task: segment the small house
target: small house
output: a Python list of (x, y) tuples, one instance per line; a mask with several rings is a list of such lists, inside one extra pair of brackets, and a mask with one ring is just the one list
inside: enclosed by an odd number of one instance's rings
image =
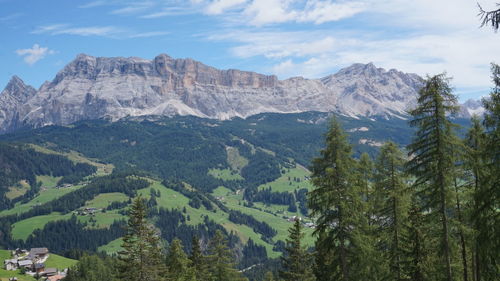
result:
[(36, 273), (40, 273), (45, 271), (45, 267), (44, 263), (36, 263), (34, 266), (35, 271)]
[(24, 268), (28, 270), (31, 270), (33, 266), (33, 264), (32, 260), (26, 259), (28, 260), (20, 260), (18, 263), (18, 264), (20, 268)]
[(16, 259), (6, 259), (8, 260), (4, 260), (4, 265), (5, 269), (10, 271), (11, 270), (17, 270), (18, 268), (18, 260)]
[(48, 277), (58, 275), (58, 270), (55, 268), (46, 268), (45, 271), (39, 274), (42, 276)]
[(48, 255), (49, 252), (47, 248), (32, 248), (29, 253), (28, 257), (27, 257), (28, 259), (37, 260), (41, 260), (45, 259)]

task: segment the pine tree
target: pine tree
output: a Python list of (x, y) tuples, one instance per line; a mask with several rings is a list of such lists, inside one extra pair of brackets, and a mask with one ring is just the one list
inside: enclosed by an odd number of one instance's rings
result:
[(359, 185), (364, 196), (364, 200), (367, 204), (367, 220), (369, 225), (373, 224), (372, 223), (373, 215), (373, 209), (370, 203), (373, 191), (371, 185), (372, 180), (373, 182), (374, 170), (374, 164), (370, 157), (367, 153), (362, 153), (358, 162), (358, 177)]
[(403, 268), (403, 238), (406, 234), (405, 229), (407, 218), (409, 198), (404, 171), (405, 160), (403, 154), (394, 142), (387, 142), (381, 148), (380, 153), (376, 162), (375, 185), (375, 191), (378, 204), (377, 203), (375, 214), (377, 218), (378, 234), (380, 238), (380, 247), (390, 264), (391, 280), (401, 280), (406, 279)]
[(483, 99), (483, 103), (486, 110), (484, 118), (484, 123), (486, 130), (486, 141), (485, 146), (486, 152), (486, 169), (487, 173), (485, 183), (479, 186), (474, 195), (476, 205), (474, 209), (473, 216), (475, 219), (475, 227), (477, 234), (477, 256), (478, 260), (477, 273), (477, 281), (486, 280), (492, 280), (500, 275), (500, 259), (498, 254), (500, 250), (500, 216), (498, 210), (500, 210), (500, 114), (500, 66), (492, 63), (492, 78), (494, 86), (488, 99)]
[(469, 186), (471, 187), (473, 194), (472, 211), (470, 215), (470, 220), (475, 231), (473, 246), (472, 271), (473, 280), (481, 280), (481, 271), (479, 249), (482, 248), (482, 242), (479, 233), (481, 226), (482, 213), (480, 212), (476, 214), (480, 203), (478, 195), (485, 186), (487, 174), (485, 147), (486, 141), (486, 135), (478, 117), (474, 116), (471, 120), (472, 125), (465, 137), (465, 143), (467, 150), (465, 161), (465, 166), (470, 178)]
[(408, 223), (406, 227), (408, 233), (408, 237), (403, 237), (404, 251), (405, 260), (404, 269), (409, 278), (407, 279), (414, 281), (419, 281), (430, 280), (427, 275), (426, 262), (428, 254), (426, 246), (425, 246), (427, 238), (425, 232), (425, 227), (424, 216), (421, 211), (419, 205), (414, 197), (408, 213)]
[(189, 260), (183, 249), (182, 242), (177, 238), (172, 241), (166, 258), (167, 270), (167, 276), (166, 280), (171, 281), (195, 281), (196, 279), (194, 270), (192, 266), (191, 260)]
[(288, 230), (289, 236), (286, 241), (286, 245), (284, 254), (281, 259), (283, 269), (280, 273), (280, 278), (285, 281), (312, 281), (316, 280), (312, 271), (313, 266), (312, 261), (312, 256), (308, 253), (306, 248), (302, 244), (302, 240), (304, 236), (301, 223), (299, 219), (296, 219), (292, 227)]
[(191, 254), (189, 257), (192, 263), (192, 266), (195, 272), (196, 279), (199, 280), (211, 280), (207, 258), (203, 254), (200, 243), (200, 239), (195, 235), (192, 239), (192, 249)]
[(312, 217), (317, 217), (317, 227), (314, 233), (318, 238), (316, 243), (317, 255), (333, 255), (329, 257), (325, 256), (315, 257), (319, 264), (316, 268), (320, 270), (315, 272), (317, 280), (350, 280), (351, 267), (356, 259), (355, 255), (360, 253), (357, 242), (362, 240), (359, 234), (361, 221), (365, 218), (359, 185), (355, 178), (353, 168), (357, 166), (355, 161), (351, 156), (351, 148), (341, 127), (336, 119), (332, 119), (329, 130), (326, 135), (326, 148), (321, 151), (321, 156), (313, 160), (311, 181), (315, 187), (309, 194), (309, 207)]
[(130, 209), (126, 235), (124, 236), (122, 245), (123, 251), (119, 252), (119, 257), (120, 263), (119, 265), (120, 279), (130, 281), (159, 281), (163, 280), (162, 276), (165, 271), (162, 255), (162, 250), (160, 238), (153, 226), (147, 222), (146, 216), (147, 212), (145, 200), (139, 196), (134, 200)]
[(453, 172), (458, 142), (454, 132), (455, 126), (446, 118), (447, 114), (453, 114), (457, 112), (457, 99), (452, 93), (448, 78), (443, 73), (427, 79), (426, 84), (419, 92), (417, 108), (410, 112), (413, 118), (409, 125), (417, 128), (413, 142), (408, 146), (411, 159), (408, 163), (409, 169), (416, 177), (415, 187), (423, 187), (425, 195), (428, 199), (427, 206), (431, 212), (439, 214), (441, 223), (441, 243), (443, 252), (445, 279), (449, 281), (453, 281), (452, 264), (452, 254), (449, 221), (450, 200), (448, 200), (452, 181), (451, 176)]
[(246, 280), (241, 273), (237, 271), (234, 267), (234, 258), (227, 244), (227, 242), (223, 234), (220, 230), (217, 230), (215, 234), (209, 243), (209, 248), (208, 250), (209, 254), (208, 258), (209, 262), (209, 269), (211, 274), (214, 281), (229, 281)]

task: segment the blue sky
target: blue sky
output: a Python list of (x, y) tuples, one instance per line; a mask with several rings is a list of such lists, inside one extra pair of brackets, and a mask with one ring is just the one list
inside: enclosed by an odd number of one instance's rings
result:
[[(480, 29), (476, 0), (228, 0), (151, 0), (137, 1), (95, 0), (79, 1), (57, 0), (0, 0), (0, 89), (6, 85), (11, 76), (17, 75), (37, 89), (45, 80), (52, 80), (57, 72), (80, 53), (96, 56), (132, 56), (151, 59), (162, 52), (177, 58), (189, 57), (221, 69), (235, 68), (277, 75), (282, 79), (294, 76), (320, 78), (352, 64), (373, 62), (376, 66), (424, 75), (445, 72), (454, 78), (452, 82), (460, 99), (477, 98), (488, 93), (490, 87), (489, 62), (500, 62), (500, 35), (487, 28)], [(495, 9), (495, 0), (477, 0), (486, 9)]]

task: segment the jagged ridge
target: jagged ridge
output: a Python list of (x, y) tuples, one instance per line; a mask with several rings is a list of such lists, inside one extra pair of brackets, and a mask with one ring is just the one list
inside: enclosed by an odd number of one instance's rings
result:
[(237, 70), (220, 70), (190, 59), (174, 59), (164, 53), (151, 60), (132, 57), (128, 58), (117, 57), (113, 58), (97, 57), (81, 54), (61, 70), (51, 82), (44, 83), (38, 91), (26, 85), (17, 77), (13, 77), (0, 97), (0, 132), (4, 133), (24, 127), (39, 127), (52, 124), (69, 124), (80, 120), (106, 118), (116, 120), (129, 116), (160, 115), (164, 116), (179, 115), (192, 115), (206, 118), (225, 119), (236, 117), (246, 117), (265, 112), (292, 113), (310, 111), (328, 112), (332, 111), (349, 116), (379, 116), (404, 118), (406, 110), (415, 102), (416, 95), (423, 82), (422, 78), (415, 74), (408, 74), (393, 70), (386, 71), (371, 64), (355, 64), (341, 70), (337, 73), (320, 79), (308, 79), (297, 77), (279, 81), (276, 76)]

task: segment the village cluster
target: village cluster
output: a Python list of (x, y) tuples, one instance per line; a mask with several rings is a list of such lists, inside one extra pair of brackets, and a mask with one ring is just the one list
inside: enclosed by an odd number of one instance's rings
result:
[[(28, 251), (24, 249), (17, 249), (12, 252), (12, 258), (4, 260), (4, 265), (5, 269), (10, 271), (19, 270), (27, 275), (39, 278), (39, 280), (56, 281), (63, 279), (66, 275), (67, 269), (63, 271), (59, 271), (55, 268), (46, 268), (45, 263), (49, 257), (49, 250), (46, 248), (32, 248)], [(16, 276), (9, 279), (9, 280), (13, 281), (17, 280)]]

